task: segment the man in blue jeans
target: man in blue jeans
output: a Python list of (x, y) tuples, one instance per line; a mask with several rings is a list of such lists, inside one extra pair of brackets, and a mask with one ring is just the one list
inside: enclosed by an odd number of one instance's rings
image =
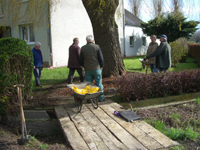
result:
[(41, 71), (43, 67), (43, 58), (42, 53), (40, 49), (41, 43), (37, 42), (35, 42), (35, 46), (32, 50), (33, 54), (33, 59), (34, 69), (34, 73), (36, 84), (36, 86), (41, 87), (43, 86), (40, 84)]
[[(97, 87), (98, 86), (102, 91), (104, 88), (102, 84), (102, 71), (104, 64), (104, 59), (100, 48), (99, 45), (95, 44), (94, 43), (94, 38), (92, 35), (88, 35), (86, 38), (87, 44), (81, 47), (80, 59), (81, 65), (85, 70), (85, 81), (89, 81), (89, 82), (93, 83), (93, 79), (95, 79)], [(103, 101), (104, 99), (104, 95), (102, 95), (99, 97), (99, 101)]]

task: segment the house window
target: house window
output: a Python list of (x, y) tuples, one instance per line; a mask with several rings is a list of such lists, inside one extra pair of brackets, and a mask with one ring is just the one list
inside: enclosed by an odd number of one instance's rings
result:
[(33, 44), (35, 41), (35, 39), (33, 27), (32, 25), (21, 25), (23, 26), (19, 26), (20, 36), (20, 38), (26, 41), (28, 45), (29, 44)]
[(0, 27), (0, 38), (9, 37), (11, 37), (11, 28), (9, 27)]
[(146, 37), (142, 37), (144, 47), (145, 45), (146, 47)]
[(134, 36), (130, 36), (130, 46), (133, 47), (134, 45)]

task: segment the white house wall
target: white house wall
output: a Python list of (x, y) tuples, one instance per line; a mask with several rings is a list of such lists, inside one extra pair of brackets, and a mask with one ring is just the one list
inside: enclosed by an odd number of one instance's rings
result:
[(54, 11), (51, 14), (51, 40), (52, 44), (53, 62), (53, 66), (58, 67), (63, 66), (67, 66), (68, 60), (68, 50), (69, 46), (73, 43), (73, 38), (78, 37), (80, 42), (79, 45), (80, 47), (87, 43), (85, 39), (87, 35), (92, 34), (93, 34), (92, 27), (91, 23), (84, 7), (81, 0), (73, 0), (73, 4), (71, 0), (60, 0), (60, 1), (57, 5), (53, 6)]
[[(73, 0), (73, 4), (71, 0), (60, 0), (59, 3), (58, 3), (51, 8), (50, 22), (51, 28), (51, 42), (53, 58), (53, 66), (56, 67), (67, 66), (68, 60), (68, 50), (69, 46), (73, 43), (73, 39), (74, 37), (78, 37), (80, 42), (79, 45), (80, 47), (86, 44), (86, 36), (90, 34), (93, 34), (93, 31), (91, 23), (88, 15), (83, 5), (81, 0)], [(120, 44), (123, 45), (123, 29), (122, 14), (121, 17), (119, 15), (115, 15), (116, 21), (118, 25), (119, 31), (119, 36)], [(120, 11), (122, 11), (122, 5), (119, 5)]]
[[(146, 46), (143, 45), (143, 41), (142, 37), (145, 36), (143, 33), (142, 29), (139, 27), (134, 26), (130, 26), (126, 25), (125, 28), (125, 51), (126, 57), (128, 57), (142, 55), (146, 54), (147, 49), (150, 42), (150, 37), (146, 37)], [(134, 36), (134, 46), (130, 46), (130, 36)]]

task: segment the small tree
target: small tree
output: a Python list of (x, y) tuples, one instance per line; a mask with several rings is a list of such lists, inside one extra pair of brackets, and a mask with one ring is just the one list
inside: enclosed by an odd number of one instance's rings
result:
[(171, 54), (172, 66), (175, 67), (176, 67), (179, 61), (184, 54), (183, 48), (180, 43), (179, 43), (175, 41), (173, 42), (171, 42), (169, 43), (171, 47)]
[(179, 62), (183, 62), (181, 63), (186, 62), (186, 57), (187, 59), (189, 49), (188, 40), (185, 38), (182, 37), (176, 40), (176, 42), (177, 42), (182, 46), (183, 50), (183, 56), (182, 54), (181, 58)]

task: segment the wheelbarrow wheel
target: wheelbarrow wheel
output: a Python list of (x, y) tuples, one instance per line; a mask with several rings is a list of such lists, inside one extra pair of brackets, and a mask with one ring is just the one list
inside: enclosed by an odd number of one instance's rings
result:
[(99, 108), (98, 107), (98, 104), (99, 98), (93, 98), (92, 100), (92, 104), (95, 109)]
[(74, 97), (75, 103), (77, 107), (79, 112), (80, 112), (82, 108), (83, 100), (79, 98)]

